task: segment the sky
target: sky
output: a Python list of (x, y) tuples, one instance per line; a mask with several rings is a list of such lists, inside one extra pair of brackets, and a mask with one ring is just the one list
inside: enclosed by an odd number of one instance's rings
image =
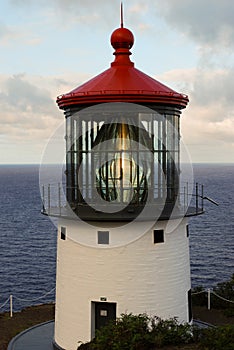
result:
[[(114, 58), (110, 40), (111, 32), (120, 26), (120, 0), (114, 0), (12, 0), (0, 0), (0, 163), (40, 163), (46, 145), (54, 132), (64, 121), (63, 112), (56, 106), (56, 96), (66, 93), (107, 69)], [(234, 0), (124, 0), (123, 4), (124, 8), (124, 25), (133, 32), (135, 39), (131, 59), (135, 63), (135, 67), (175, 90), (188, 95), (190, 101), (188, 107), (183, 112), (181, 118), (181, 127), (182, 141), (187, 146), (192, 162), (204, 162), (227, 163), (234, 162), (234, 25), (233, 20)]]

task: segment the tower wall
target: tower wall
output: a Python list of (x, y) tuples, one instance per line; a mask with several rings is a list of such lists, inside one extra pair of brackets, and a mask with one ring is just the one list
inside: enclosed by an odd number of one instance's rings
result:
[[(119, 247), (118, 231), (124, 230), (112, 223), (107, 227), (101, 229), (109, 232), (109, 244), (97, 244), (97, 226), (89, 226), (81, 222), (78, 226), (75, 220), (60, 219), (58, 230), (57, 271), (56, 295), (55, 342), (61, 347), (67, 350), (76, 350), (79, 341), (86, 342), (92, 338), (95, 329), (92, 302), (100, 302), (104, 297), (105, 302), (116, 303), (116, 314), (118, 318), (123, 313), (145, 313), (163, 318), (178, 317), (179, 322), (189, 322), (188, 301), (188, 292), (190, 288), (189, 240), (187, 236), (187, 218), (179, 220), (162, 221), (152, 224), (146, 232), (133, 241), (134, 228), (138, 233), (141, 223), (132, 223), (131, 230), (125, 230), (125, 239), (129, 234), (129, 242)], [(154, 243), (154, 230), (164, 230), (164, 243)], [(61, 229), (63, 233), (65, 228), (65, 239), (61, 239)]]

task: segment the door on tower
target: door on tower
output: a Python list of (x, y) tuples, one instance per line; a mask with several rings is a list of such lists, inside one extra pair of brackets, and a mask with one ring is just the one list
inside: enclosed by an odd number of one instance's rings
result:
[(116, 303), (100, 302), (92, 302), (92, 319), (94, 322), (93, 327), (92, 327), (94, 332), (93, 336), (95, 335), (95, 331), (108, 324), (109, 321), (117, 319), (116, 318)]

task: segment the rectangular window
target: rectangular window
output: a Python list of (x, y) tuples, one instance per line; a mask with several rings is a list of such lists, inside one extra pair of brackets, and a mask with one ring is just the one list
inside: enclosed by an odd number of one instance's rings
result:
[(66, 240), (66, 228), (65, 227), (61, 227), (61, 238), (62, 240)]
[(109, 231), (98, 231), (98, 244), (109, 244)]
[(154, 239), (154, 244), (159, 243), (163, 243), (164, 241), (164, 230), (160, 229), (161, 230), (154, 230), (154, 234), (153, 241)]
[(189, 225), (186, 225), (186, 236), (189, 237)]
[(100, 316), (105, 317), (109, 316), (108, 315), (107, 310), (100, 310)]

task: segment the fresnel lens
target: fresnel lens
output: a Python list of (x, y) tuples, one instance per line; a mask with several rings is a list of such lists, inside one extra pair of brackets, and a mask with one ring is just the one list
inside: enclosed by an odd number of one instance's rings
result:
[(103, 124), (96, 138), (94, 145), (95, 150), (96, 188), (101, 198), (108, 202), (121, 203), (143, 203), (147, 200), (148, 184), (150, 176), (150, 161), (148, 153), (150, 150), (150, 137), (142, 125), (140, 128), (124, 120), (122, 123), (116, 122), (109, 124)]

